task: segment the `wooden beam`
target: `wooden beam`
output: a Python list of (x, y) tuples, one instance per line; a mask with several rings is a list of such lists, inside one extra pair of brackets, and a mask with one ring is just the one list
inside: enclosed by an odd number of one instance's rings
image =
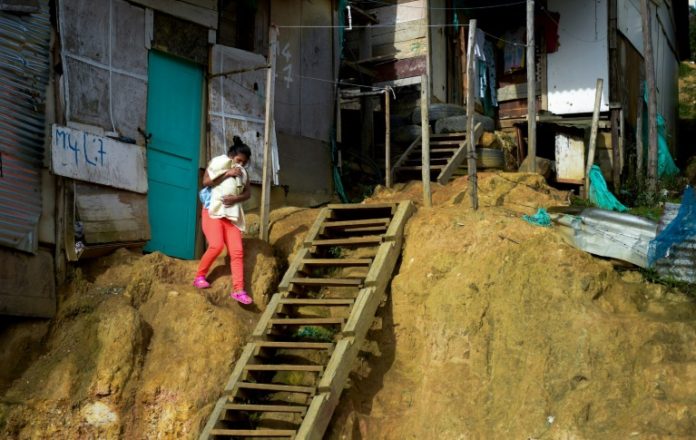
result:
[(642, 187), (644, 180), (644, 154), (643, 131), (644, 108), (642, 95), (639, 98), (638, 112), (636, 124), (636, 147), (637, 151), (636, 168), (636, 179), (640, 187)]
[(390, 110), (390, 104), (391, 98), (389, 89), (385, 89), (384, 96), (385, 125), (385, 186), (390, 189), (392, 185), (391, 162), (391, 133)]
[(611, 126), (612, 124), (611, 133), (612, 161), (612, 176), (614, 192), (618, 195), (621, 185), (621, 175), (622, 171), (621, 160), (621, 155), (620, 153), (621, 149), (619, 144), (621, 124), (620, 122), (621, 114), (621, 107), (616, 108), (612, 108), (610, 112)]
[(261, 429), (257, 430), (246, 430), (224, 429), (215, 429), (210, 432), (210, 435), (216, 436), (247, 437), (281, 437), (294, 438), (296, 432), (292, 430)]
[(468, 185), (471, 204), (473, 210), (478, 210), (478, 199), (476, 147), (477, 139), (475, 139), (474, 124), (475, 108), (474, 97), (475, 65), (474, 48), (477, 24), (477, 20), (473, 19), (469, 21), (469, 32), (468, 43), (469, 47), (467, 71), (468, 86), (467, 101), (467, 137), (466, 141), (468, 153), (468, 160), (467, 164), (469, 181)]
[(646, 84), (648, 91), (648, 110), (647, 114), (648, 124), (648, 147), (647, 170), (647, 189), (652, 195), (656, 194), (657, 188), (657, 144), (658, 140), (657, 127), (657, 99), (655, 69), (655, 61), (653, 53), (653, 47), (651, 25), (651, 11), (647, 0), (641, 0), (641, 8), (643, 39), (645, 72)]
[(429, 102), (430, 98), (429, 89), (429, 79), (427, 74), (421, 76), (421, 120), (422, 132), (421, 136), (422, 162), (421, 174), (422, 178), (424, 207), (432, 207), (432, 197), (430, 185), (430, 147), (429, 143), (430, 137), (429, 112)]
[(233, 403), (229, 403), (224, 406), (226, 410), (254, 412), (268, 412), (272, 413), (287, 412), (305, 414), (307, 407), (296, 405), (265, 405)]
[(585, 195), (589, 200), (589, 187), (590, 189), (589, 173), (594, 162), (596, 147), (596, 142), (597, 136), (599, 115), (603, 88), (603, 79), (599, 78), (596, 83), (595, 99), (593, 113), (590, 137), (589, 141), (587, 163), (585, 173)]
[(528, 135), (528, 156), (530, 160), (530, 168), (531, 172), (536, 172), (536, 102), (536, 74), (535, 51), (535, 4), (534, 0), (527, 0), (527, 53), (526, 57), (527, 67), (527, 79)]
[(416, 150), (418, 145), (420, 145), (421, 141), (421, 136), (419, 135), (409, 146), (404, 152), (393, 166), (392, 172), (395, 172), (408, 158), (412, 152)]
[(200, 25), (210, 29), (218, 29), (218, 15), (217, 10), (209, 9), (204, 7), (198, 6), (182, 1), (160, 0), (130, 0), (134, 3), (141, 5), (145, 7), (164, 12), (171, 15)]
[(274, 99), (277, 45), (278, 33), (278, 28), (272, 25), (269, 29), (269, 52), (268, 57), (270, 67), (267, 72), (267, 79), (265, 109), (264, 142), (264, 148), (262, 182), (262, 189), (260, 213), (260, 239), (267, 242), (269, 241), (269, 236), (270, 226), (269, 222), (271, 187), (272, 161), (272, 139), (275, 130), (274, 121)]

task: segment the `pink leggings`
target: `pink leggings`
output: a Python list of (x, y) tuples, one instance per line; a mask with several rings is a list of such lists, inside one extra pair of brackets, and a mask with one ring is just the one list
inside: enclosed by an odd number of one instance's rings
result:
[(233, 287), (234, 291), (244, 290), (244, 267), (243, 260), (244, 256), (242, 242), (242, 234), (238, 227), (233, 224), (227, 219), (214, 219), (210, 217), (207, 210), (203, 208), (202, 213), (202, 228), (208, 243), (208, 247), (201, 259), (196, 276), (206, 276), (215, 259), (219, 256), (225, 246), (226, 246), (230, 259)]

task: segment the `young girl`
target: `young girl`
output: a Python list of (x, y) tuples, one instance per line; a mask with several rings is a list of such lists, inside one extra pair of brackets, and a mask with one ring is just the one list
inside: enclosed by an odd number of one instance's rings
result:
[[(249, 161), (251, 154), (250, 148), (235, 135), (232, 145), (226, 154), (212, 159), (203, 178), (204, 187), (200, 194), (203, 206), (202, 213), (202, 227), (208, 243), (208, 248), (201, 259), (193, 285), (200, 289), (208, 288), (210, 284), (205, 278), (213, 262), (226, 246), (230, 262), (232, 277), (233, 288), (230, 297), (243, 304), (251, 304), (253, 300), (244, 289), (244, 279), (242, 233), (245, 229), (244, 214), (240, 203), (250, 198), (246, 172), (243, 168)], [(223, 183), (227, 179), (242, 180), (243, 190), (232, 190), (232, 194), (219, 194), (214, 188)], [(223, 207), (212, 217), (208, 211), (213, 203), (214, 192), (216, 198), (220, 197)], [(227, 160), (231, 161), (230, 168), (221, 173), (218, 165)], [(232, 212), (231, 207), (237, 208)]]

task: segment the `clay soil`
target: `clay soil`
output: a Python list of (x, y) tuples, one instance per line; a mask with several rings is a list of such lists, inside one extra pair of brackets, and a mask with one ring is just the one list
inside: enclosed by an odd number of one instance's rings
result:
[[(647, 283), (637, 271), (615, 268), (612, 262), (585, 254), (562, 242), (552, 229), (532, 226), (519, 219), (541, 207), (567, 204), (567, 194), (548, 187), (540, 176), (522, 174), (482, 174), (479, 181), (481, 210), (470, 210), (467, 178), (458, 178), (445, 187), (434, 185), (433, 208), (420, 207), (407, 226), (402, 259), (391, 284), (390, 298), (380, 312), (326, 436), (333, 439), (682, 439), (696, 438), (696, 306), (692, 298), (664, 286)], [(15, 320), (0, 329), (0, 378), (0, 438), (196, 438), (261, 310), (241, 307), (228, 301), (229, 271), (221, 258), (212, 287), (204, 296), (189, 286), (197, 262), (183, 262), (155, 254), (143, 256), (122, 251), (79, 268), (61, 292), (58, 316), (50, 322)], [(271, 247), (253, 239), (245, 243), (248, 277), (257, 303), (271, 293), (318, 211), (286, 208), (272, 212)], [(389, 190), (380, 188), (369, 202), (413, 199), (419, 206), (423, 189), (415, 182)]]

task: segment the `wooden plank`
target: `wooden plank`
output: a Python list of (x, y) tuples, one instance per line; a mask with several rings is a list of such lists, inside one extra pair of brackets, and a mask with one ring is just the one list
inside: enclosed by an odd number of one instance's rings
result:
[(283, 437), (294, 438), (296, 431), (292, 430), (258, 429), (260, 430), (246, 430), (224, 429), (215, 429), (210, 432), (210, 435), (219, 436), (246, 437)]
[[(420, 75), (426, 72), (428, 60), (426, 55), (412, 58), (403, 59), (386, 62), (378, 60), (372, 62), (380, 61), (380, 64), (374, 65), (373, 68), (376, 74), (375, 79), (378, 83), (374, 85), (381, 87), (389, 86), (396, 87), (418, 84)], [(387, 56), (381, 58), (392, 58)]]
[(224, 410), (255, 412), (263, 412), (278, 413), (283, 412), (298, 413), (305, 414), (308, 407), (296, 405), (269, 405), (251, 404), (229, 403), (224, 406)]
[(262, 338), (265, 336), (270, 324), (270, 320), (272, 319), (276, 312), (283, 296), (279, 293), (275, 293), (272, 297), (264, 312), (260, 318), (252, 334), (252, 338)]
[(410, 201), (405, 201), (400, 203), (394, 215), (387, 231), (384, 235), (384, 240), (393, 241), (402, 236), (405, 228), (405, 226), (409, 219), (415, 211), (415, 205)]
[[(264, 138), (262, 179), (262, 188), (260, 212), (260, 222), (259, 239), (269, 243), (270, 223), (269, 224), (272, 171), (272, 139), (275, 127), (274, 116), (276, 58), (278, 41), (278, 29), (274, 26), (269, 27), (269, 53), (268, 57), (270, 67), (267, 71), (265, 99)], [(222, 124), (227, 123), (223, 119)]]
[[(477, 20), (469, 20), (469, 26), (468, 47), (469, 51), (467, 59), (469, 60), (467, 68), (468, 91), (466, 108), (467, 112), (467, 122), (466, 126), (467, 132), (467, 155), (468, 184), (468, 188), (470, 196), (472, 209), (477, 211), (478, 207), (478, 199), (477, 170), (476, 149), (475, 136), (473, 123), (475, 111), (474, 94), (475, 85), (474, 46), (477, 24)], [(449, 170), (450, 177), (454, 170)]]
[(237, 388), (242, 389), (265, 391), (310, 394), (314, 394), (316, 391), (316, 387), (287, 385), (283, 384), (266, 383), (241, 382), (237, 384)]
[(335, 299), (331, 298), (323, 299), (295, 298), (283, 298), (280, 303), (282, 305), (289, 305), (312, 306), (348, 306), (354, 303), (354, 299)]
[(326, 207), (332, 210), (352, 210), (375, 209), (389, 209), (393, 211), (397, 204), (395, 203), (364, 203), (360, 204), (330, 204)]
[(386, 283), (391, 277), (391, 273), (400, 253), (401, 247), (402, 237), (398, 236), (394, 240), (382, 244), (379, 249), (375, 258), (375, 260), (371, 266), (365, 279), (364, 284), (366, 287), (373, 286), (379, 286), (384, 285), (386, 288)]
[(75, 189), (75, 202), (78, 214), (84, 230), (85, 240), (92, 245), (107, 243), (112, 243), (136, 241), (148, 241), (151, 237), (148, 216), (148, 196), (118, 189), (76, 182)]
[[(419, 166), (404, 166), (400, 168), (400, 169), (404, 171), (416, 171), (425, 169), (429, 169), (427, 167)], [(440, 170), (445, 168), (445, 166), (443, 165), (431, 165), (429, 168), (431, 172), (434, 171)]]
[(217, 0), (179, 0), (187, 3), (192, 4), (192, 5), (209, 9), (217, 11)]
[(390, 222), (390, 218), (375, 218), (373, 219), (363, 219), (357, 220), (339, 221), (335, 221), (325, 222), (322, 227), (323, 229), (336, 228), (346, 228), (364, 226), (382, 225), (386, 225)]
[(237, 361), (224, 389), (225, 392), (231, 391), (234, 387), (235, 383), (239, 381), (243, 373), (243, 369), (246, 364), (254, 357), (254, 350), (255, 348), (253, 342), (246, 345)]
[(255, 348), (270, 348), (287, 349), (310, 350), (332, 350), (335, 344), (331, 343), (311, 342), (290, 342), (268, 341), (259, 341), (254, 343)]
[(396, 162), (391, 170), (392, 174), (401, 167), (404, 162), (406, 161), (409, 156), (421, 143), (421, 136), (418, 136), (404, 152), (401, 156)]
[(392, 25), (402, 23), (414, 22), (425, 18), (427, 6), (425, 0), (410, 1), (412, 2), (401, 3), (391, 6), (386, 6), (369, 10), (376, 15), (375, 16), (381, 25)]
[(390, 110), (391, 96), (389, 88), (384, 90), (384, 104), (385, 126), (385, 186), (390, 189), (392, 185), (392, 177), (390, 172), (391, 168), (391, 112)]
[(376, 244), (381, 243), (383, 237), (379, 236), (368, 236), (364, 237), (352, 237), (340, 239), (334, 239), (316, 240), (311, 243), (312, 246), (348, 246), (355, 245), (372, 244)]
[(248, 364), (244, 366), (244, 371), (292, 371), (311, 372), (320, 373), (323, 371), (324, 367), (320, 365), (299, 365), (277, 364)]
[(527, 0), (527, 12), (526, 19), (527, 33), (527, 45), (526, 62), (528, 99), (526, 100), (527, 104), (528, 140), (528, 156), (531, 160), (530, 169), (532, 173), (536, 173), (536, 150), (537, 152), (536, 119), (537, 113), (536, 108), (537, 104), (536, 95), (536, 73), (535, 40), (535, 4), (534, 0)]
[(587, 162), (585, 173), (585, 195), (589, 200), (589, 175), (592, 165), (594, 165), (596, 144), (597, 138), (598, 122), (600, 109), (603, 86), (603, 79), (598, 78), (596, 83), (595, 98), (595, 103), (593, 113), (591, 131), (589, 142)]
[(364, 235), (365, 234), (371, 234), (383, 232), (387, 229), (386, 224), (382, 226), (364, 227), (356, 228), (352, 228), (344, 230), (343, 232), (347, 233), (360, 234)]
[(311, 246), (313, 241), (317, 238), (320, 232), (322, 225), (326, 220), (330, 218), (331, 214), (331, 205), (322, 209), (319, 213), (315, 221), (311, 227), (306, 234), (303, 242), (305, 247)]
[(345, 322), (345, 318), (328, 317), (330, 318), (278, 318), (270, 320), (270, 325), (340, 325)]
[[(466, 142), (462, 142), (459, 149), (454, 154), (446, 166), (441, 172), (437, 179), (438, 183), (444, 185), (449, 182), (455, 170), (460, 167), (466, 158), (469, 147)], [(483, 127), (479, 122), (474, 129), (473, 133), (474, 137), (473, 144), (476, 145), (483, 133)]]
[[(421, 100), (420, 104), (421, 110), (421, 148), (422, 166), (420, 167), (423, 192), (423, 203), (426, 208), (432, 207), (432, 194), (430, 184), (430, 174), (432, 170), (430, 162), (430, 123), (429, 118), (430, 92), (429, 67), (427, 73), (421, 76)], [(402, 170), (414, 169), (414, 167), (403, 167)]]
[(298, 273), (302, 266), (304, 261), (310, 254), (310, 250), (307, 246), (303, 248), (301, 248), (293, 259), (289, 267), (285, 273), (279, 284), (278, 289), (281, 292), (288, 292), (292, 278), (298, 277)]
[(369, 266), (373, 260), (368, 258), (360, 259), (354, 259), (348, 258), (342, 259), (338, 258), (334, 259), (322, 259), (306, 258), (301, 260), (303, 265), (312, 266)]
[(217, 431), (215, 427), (218, 423), (224, 411), (224, 407), (228, 401), (228, 397), (221, 397), (216, 403), (210, 416), (199, 437), (199, 440), (208, 440), (213, 433)]
[(337, 278), (291, 278), (291, 284), (307, 285), (316, 286), (332, 286), (336, 287), (345, 286), (351, 287), (354, 286), (359, 286), (362, 284), (362, 280), (358, 278), (345, 278), (341, 279)]
[(146, 151), (144, 147), (134, 144), (123, 143), (107, 137), (95, 135), (79, 130), (52, 124), (51, 142), (51, 161), (53, 174), (127, 190), (146, 195), (148, 188), (146, 161)]
[(320, 380), (317, 386), (319, 393), (330, 393), (339, 392), (344, 386), (356, 357), (360, 345), (356, 345), (354, 337), (347, 337), (338, 342), (336, 348), (327, 365), (325, 373)]
[(297, 437), (306, 440), (322, 440), (325, 431), (336, 407), (340, 398), (340, 394), (331, 395), (328, 393), (323, 393), (313, 397), (303, 422), (297, 432)]
[(217, 11), (203, 7), (196, 6), (183, 1), (161, 0), (133, 0), (131, 2), (156, 10), (166, 13), (185, 20), (190, 21), (211, 29), (218, 29), (218, 16)]

